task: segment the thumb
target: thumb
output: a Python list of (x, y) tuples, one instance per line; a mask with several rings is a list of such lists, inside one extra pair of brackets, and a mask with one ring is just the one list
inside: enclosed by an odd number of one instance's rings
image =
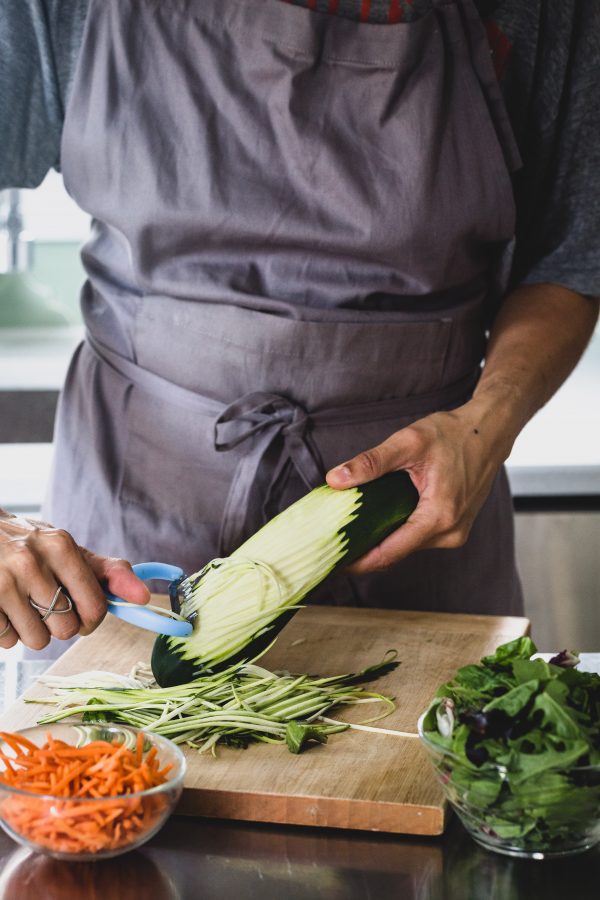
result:
[(326, 480), (330, 487), (337, 489), (342, 489), (356, 486), (373, 480), (389, 472), (401, 469), (406, 461), (404, 443), (401, 432), (397, 432), (385, 441), (375, 447), (362, 452), (348, 461), (337, 466), (329, 471), (326, 476)]
[(349, 566), (347, 571), (352, 574), (361, 574), (386, 569), (418, 550), (424, 549), (428, 546), (427, 542), (431, 536), (431, 524), (426, 513), (419, 505), (406, 522), (392, 533), (379, 544)]
[(131, 567), (130, 563), (123, 559), (99, 556), (87, 550), (82, 549), (87, 562), (98, 579), (110, 592), (127, 601), (139, 604), (147, 604), (150, 599), (150, 591), (144, 582), (136, 576)]

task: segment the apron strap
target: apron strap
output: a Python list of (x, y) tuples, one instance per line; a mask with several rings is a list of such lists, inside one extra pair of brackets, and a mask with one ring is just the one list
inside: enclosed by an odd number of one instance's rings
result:
[[(324, 481), (325, 470), (318, 451), (308, 436), (309, 416), (302, 406), (280, 395), (256, 392), (248, 394), (227, 406), (214, 422), (214, 443), (216, 451), (228, 451), (250, 438), (256, 437), (252, 451), (244, 455), (237, 466), (225, 506), (219, 541), (220, 552), (225, 555), (233, 551), (246, 538), (279, 511), (284, 487), (294, 468), (309, 491)], [(264, 464), (269, 455), (275, 455), (276, 461), (271, 477)]]
[(500, 85), (495, 71), (489, 44), (482, 19), (482, 15), (473, 0), (459, 0), (459, 7), (462, 11), (465, 19), (465, 31), (469, 42), (473, 67), (479, 79), (508, 169), (511, 174), (523, 167), (523, 163)]
[(419, 418), (437, 411), (455, 408), (470, 397), (480, 374), (479, 367), (453, 384), (425, 394), (376, 401), (309, 412), (296, 402), (282, 395), (259, 392), (250, 393), (227, 405), (176, 384), (122, 356), (87, 334), (87, 345), (96, 358), (141, 390), (164, 402), (212, 419), (214, 423), (214, 446), (217, 451), (228, 452), (250, 439), (253, 446), (241, 458), (234, 473), (224, 510), (218, 552), (225, 557), (281, 509), (280, 502), (289, 477), (295, 469), (308, 491), (324, 482), (325, 468), (310, 433), (315, 426), (356, 425), (363, 423), (388, 420), (400, 427), (403, 420)]

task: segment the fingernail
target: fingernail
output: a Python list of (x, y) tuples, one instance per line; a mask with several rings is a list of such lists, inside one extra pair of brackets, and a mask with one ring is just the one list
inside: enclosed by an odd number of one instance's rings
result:
[(352, 479), (352, 475), (351, 471), (348, 466), (338, 466), (333, 471), (337, 479), (343, 482), (347, 482)]

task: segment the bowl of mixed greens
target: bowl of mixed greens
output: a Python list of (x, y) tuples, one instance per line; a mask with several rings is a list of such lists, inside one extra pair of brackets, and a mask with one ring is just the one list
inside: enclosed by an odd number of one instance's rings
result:
[(600, 842), (600, 676), (575, 669), (579, 658), (565, 650), (548, 660), (534, 657), (537, 647), (526, 636), (500, 646), (493, 655), (458, 670), (453, 680), (441, 686), (418, 724), (420, 738), (427, 749), (447, 799), (473, 838), (485, 848), (513, 856), (541, 859), (581, 852)]

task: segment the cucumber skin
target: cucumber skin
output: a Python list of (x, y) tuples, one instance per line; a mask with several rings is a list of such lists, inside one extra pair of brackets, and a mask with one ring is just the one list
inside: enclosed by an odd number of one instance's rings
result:
[[(348, 537), (347, 552), (331, 572), (348, 565), (374, 547), (406, 521), (416, 506), (419, 498), (418, 492), (405, 470), (388, 474), (358, 487), (362, 494), (362, 502), (357, 515), (342, 531)], [(255, 657), (267, 647), (292, 617), (296, 610), (287, 610), (263, 633), (249, 642), (244, 649), (207, 670), (200, 661), (182, 659), (176, 650), (170, 647), (168, 636), (161, 635), (155, 640), (151, 660), (151, 668), (160, 687), (169, 687), (190, 682), (204, 674), (220, 671), (230, 666)], [(306, 597), (310, 603), (310, 593)]]
[(360, 486), (363, 496), (357, 517), (343, 529), (348, 538), (347, 552), (336, 568), (349, 565), (374, 547), (406, 521), (414, 510), (419, 500), (419, 493), (406, 471), (393, 472)]
[(211, 670), (205, 668), (196, 661), (183, 659), (177, 652), (169, 646), (167, 635), (159, 635), (154, 642), (151, 658), (151, 668), (155, 678), (160, 687), (171, 687), (188, 683), (205, 674), (210, 674), (211, 671), (217, 671), (217, 667)]
[(169, 646), (169, 638), (165, 635), (158, 635), (153, 646), (151, 660), (151, 667), (155, 678), (160, 687), (170, 687), (189, 683), (202, 676), (218, 672), (229, 667), (254, 658), (269, 646), (278, 634), (289, 621), (297, 610), (293, 609), (282, 613), (264, 633), (253, 639), (241, 650), (227, 659), (209, 668), (197, 660), (181, 658), (176, 650)]

